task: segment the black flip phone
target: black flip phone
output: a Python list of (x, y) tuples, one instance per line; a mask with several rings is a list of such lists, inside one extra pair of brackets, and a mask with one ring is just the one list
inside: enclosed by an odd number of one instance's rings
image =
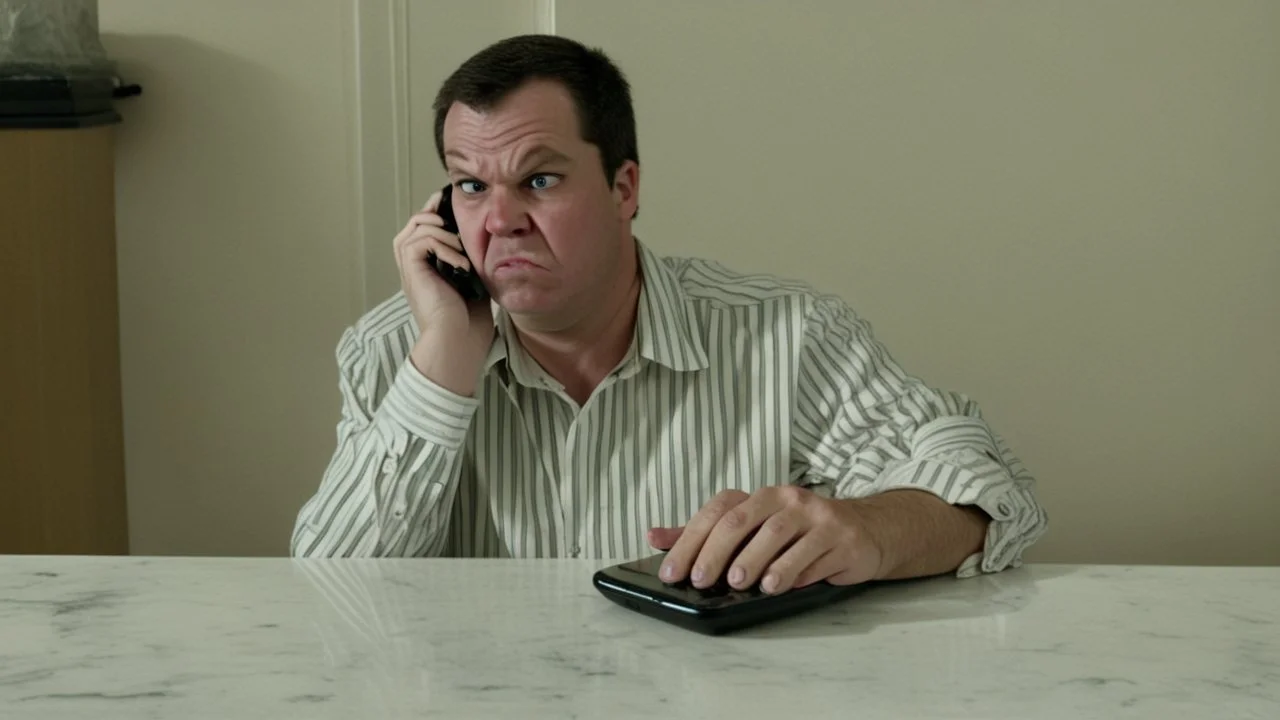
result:
[[(488, 299), (488, 293), (479, 276), (472, 270), (464, 270), (441, 261), (433, 251), (427, 255), (427, 262), (467, 301), (476, 301)], [(451, 201), (453, 185), (444, 186), (436, 214), (440, 215), (444, 222), (444, 229), (455, 234), (459, 232)], [(465, 249), (461, 252), (465, 256)]]
[(687, 582), (668, 584), (660, 579), (659, 572), (665, 553), (600, 569), (593, 575), (593, 585), (607, 598), (629, 609), (692, 631), (710, 635), (724, 634), (799, 614), (856, 594), (866, 585), (837, 586), (824, 581), (772, 595), (754, 587), (743, 590), (733, 589), (723, 578), (710, 588), (698, 589)]

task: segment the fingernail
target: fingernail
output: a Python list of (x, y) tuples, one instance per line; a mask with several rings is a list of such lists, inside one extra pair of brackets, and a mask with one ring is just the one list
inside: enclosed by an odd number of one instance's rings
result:
[(670, 581), (673, 579), (674, 573), (674, 569), (671, 564), (664, 564), (661, 569), (660, 574), (663, 580)]
[(739, 566), (734, 566), (729, 573), (729, 583), (736, 586), (741, 583), (745, 577), (745, 570)]
[(771, 593), (776, 589), (778, 582), (776, 575), (770, 574), (764, 578), (761, 584), (763, 591)]
[(692, 573), (691, 578), (694, 583), (699, 583), (703, 580), (704, 572), (703, 568), (700, 566), (698, 566), (693, 569)]

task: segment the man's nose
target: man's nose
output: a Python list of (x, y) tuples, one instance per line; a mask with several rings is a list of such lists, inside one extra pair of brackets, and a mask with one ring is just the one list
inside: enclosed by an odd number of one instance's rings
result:
[(519, 196), (504, 188), (496, 188), (490, 193), (485, 216), (485, 229), (488, 234), (498, 236), (518, 237), (528, 232), (531, 223), (524, 202)]

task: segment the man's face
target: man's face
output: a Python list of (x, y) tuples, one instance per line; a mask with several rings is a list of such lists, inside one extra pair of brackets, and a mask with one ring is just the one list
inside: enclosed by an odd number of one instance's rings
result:
[(627, 264), (622, 256), (630, 236), (630, 218), (635, 208), (639, 169), (630, 161), (619, 171), (612, 190), (604, 175), (598, 148), (582, 140), (572, 98), (560, 84), (536, 80), (517, 89), (491, 110), (483, 114), (457, 102), (447, 113), (443, 131), (446, 167), (454, 187), (454, 208), (465, 249), (497, 302), (514, 315), (528, 316), (547, 329), (561, 329), (578, 321), (619, 280)]

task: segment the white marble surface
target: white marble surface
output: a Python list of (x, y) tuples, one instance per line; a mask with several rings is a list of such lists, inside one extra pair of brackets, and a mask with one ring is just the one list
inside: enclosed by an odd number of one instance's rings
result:
[(727, 637), (703, 637), (648, 619), (604, 600), (589, 584), (596, 562), (444, 560), (322, 561), (215, 559), (0, 557), (0, 718), (273, 718), (982, 718), (1280, 718), (1280, 569), (1030, 566), (995, 576), (964, 580), (945, 578), (870, 590), (838, 607)]

